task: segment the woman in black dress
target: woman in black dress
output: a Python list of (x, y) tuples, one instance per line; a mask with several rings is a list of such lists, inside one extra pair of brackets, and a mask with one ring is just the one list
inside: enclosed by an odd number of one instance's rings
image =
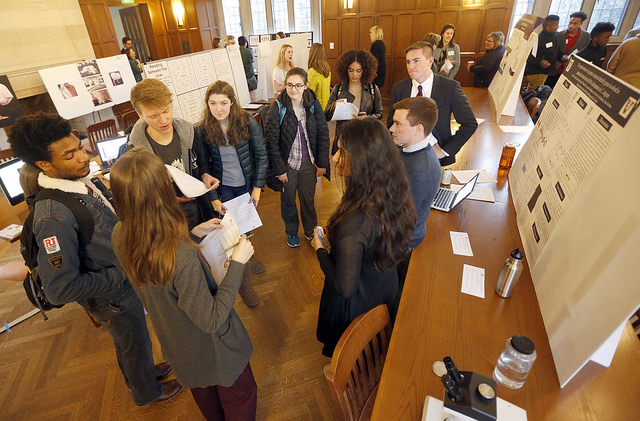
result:
[(350, 323), (358, 316), (383, 303), (387, 305), (393, 319), (396, 311), (394, 300), (398, 284), (396, 265), (401, 259), (408, 247), (415, 224), (416, 214), (408, 179), (400, 154), (384, 124), (373, 118), (350, 120), (343, 125), (338, 151), (333, 158), (338, 172), (344, 180), (344, 193), (336, 211), (330, 218), (323, 237), (315, 230), (313, 243), (325, 280), (320, 303), (316, 337), (324, 345), (322, 354), (331, 357), (338, 341)]
[(371, 54), (375, 57), (378, 63), (377, 71), (377, 75), (373, 81), (374, 84), (380, 88), (384, 86), (386, 71), (386, 60), (385, 62), (386, 48), (384, 42), (382, 41), (383, 37), (383, 31), (381, 27), (376, 25), (370, 28), (370, 39), (372, 43), (370, 50)]

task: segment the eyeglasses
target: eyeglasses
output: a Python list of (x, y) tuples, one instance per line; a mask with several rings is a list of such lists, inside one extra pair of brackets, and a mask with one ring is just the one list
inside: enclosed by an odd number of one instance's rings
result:
[(305, 84), (294, 84), (288, 83), (285, 85), (287, 89), (294, 90), (292, 89), (299, 90), (305, 87)]

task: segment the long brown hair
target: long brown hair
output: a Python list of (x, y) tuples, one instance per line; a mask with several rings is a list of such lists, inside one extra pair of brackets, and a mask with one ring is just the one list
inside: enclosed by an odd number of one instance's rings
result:
[(212, 114), (209, 108), (208, 103), (210, 96), (214, 94), (226, 95), (232, 103), (229, 116), (229, 125), (227, 131), (227, 135), (230, 145), (236, 147), (240, 144), (248, 140), (249, 134), (247, 112), (242, 109), (237, 101), (233, 87), (225, 81), (219, 80), (210, 85), (206, 91), (203, 118), (199, 125), (204, 128), (207, 136), (204, 139), (207, 144), (215, 144), (219, 146), (226, 145), (225, 137), (219, 122)]
[(400, 152), (387, 129), (379, 120), (370, 117), (365, 119), (352, 119), (341, 126), (339, 167), (344, 168), (344, 194), (338, 207), (329, 220), (328, 227), (329, 242), (333, 241), (332, 235), (336, 232), (335, 225), (352, 212), (360, 211), (371, 217), (379, 218), (380, 224), (376, 241), (375, 260), (375, 267), (381, 271), (389, 269), (403, 257), (408, 249), (416, 221), (416, 211), (405, 168), (400, 156)]
[(136, 146), (116, 161), (112, 168), (110, 180), (113, 197), (120, 222), (122, 236), (120, 260), (131, 282), (138, 286), (144, 286), (149, 284), (164, 285), (173, 274), (175, 269), (177, 248), (185, 241), (196, 247), (189, 237), (187, 221), (179, 205), (167, 170), (161, 160), (152, 153)]
[(329, 77), (331, 71), (330, 66), (327, 61), (324, 46), (319, 43), (314, 43), (311, 47), (309, 52), (308, 67), (310, 69), (314, 69), (325, 77)]

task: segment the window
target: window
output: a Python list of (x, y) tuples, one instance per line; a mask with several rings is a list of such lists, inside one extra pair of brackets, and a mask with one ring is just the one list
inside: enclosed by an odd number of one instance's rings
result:
[(600, 0), (595, 5), (592, 12), (588, 27), (588, 31), (591, 31), (597, 22), (612, 22), (616, 28), (613, 34), (614, 37), (618, 35), (619, 28), (622, 22), (628, 2), (628, 0), (624, 1), (618, 0)]
[(266, 6), (264, 0), (251, 0), (251, 11), (253, 27), (253, 34), (265, 34), (269, 33), (268, 28), (266, 17)]
[(222, 0), (225, 27), (226, 31), (226, 35), (233, 35), (237, 38), (243, 34), (240, 13), (240, 9), (239, 0)]
[(300, 32), (308, 31), (312, 31), (311, 16), (311, 9), (310, 0), (294, 0), (294, 13), (295, 31)]
[(582, 10), (583, 0), (552, 0), (548, 14), (552, 14), (560, 16), (559, 25), (559, 31), (563, 31), (567, 29), (570, 19), (570, 14)]
[(512, 19), (511, 24), (509, 31), (509, 36), (517, 23), (524, 14), (531, 14), (533, 9), (534, 4), (534, 0), (516, 0), (514, 6)]
[(289, 32), (288, 2), (288, 0), (272, 0), (272, 7), (274, 26), (274, 32)]

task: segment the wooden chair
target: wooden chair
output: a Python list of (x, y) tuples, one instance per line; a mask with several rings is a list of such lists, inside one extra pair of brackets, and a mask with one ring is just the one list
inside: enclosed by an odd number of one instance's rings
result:
[(115, 137), (118, 135), (116, 125), (116, 121), (113, 119), (109, 119), (104, 121), (103, 121), (87, 126), (87, 133), (89, 141), (90, 148), (93, 154), (97, 156), (97, 151), (96, 142), (98, 141), (107, 139)]
[(123, 131), (125, 131), (131, 127), (139, 120), (139, 116), (135, 110), (132, 110), (127, 112), (122, 115), (122, 123), (121, 127)]
[(6, 149), (0, 150), (0, 163), (2, 163), (10, 160), (11, 158), (12, 160), (13, 154), (12, 149), (8, 148), (10, 149)]
[(536, 97), (533, 97), (527, 102), (526, 107), (529, 113), (532, 120), (540, 108), (541, 104), (541, 99)]
[(386, 305), (382, 304), (355, 319), (340, 338), (333, 355), (330, 366), (325, 376), (331, 394), (344, 419), (349, 421), (370, 419), (388, 349), (391, 332), (390, 316)]

